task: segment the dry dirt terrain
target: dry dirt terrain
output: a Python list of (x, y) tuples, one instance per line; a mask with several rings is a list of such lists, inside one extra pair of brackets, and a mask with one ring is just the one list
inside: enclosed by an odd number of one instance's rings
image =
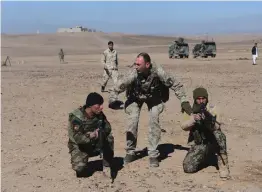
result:
[[(230, 36), (217, 36), (217, 58), (193, 59), (191, 55), (189, 59), (168, 59), (167, 46), (174, 39), (170, 37), (161, 37), (113, 34), (94, 33), (90, 34), (2, 35), (2, 61), (9, 55), (13, 66), (1, 67), (2, 125), (1, 133), (2, 175), (2, 192), (38, 192), (105, 191), (111, 192), (130, 191), (140, 192), (193, 191), (216, 191), (253, 192), (262, 191), (262, 88), (262, 60), (257, 60), (258, 66), (252, 66), (251, 51), (254, 39), (261, 42), (262, 35)], [(202, 85), (208, 89), (211, 102), (218, 105), (222, 112), (224, 124), (223, 129), (227, 137), (229, 158), (232, 180), (224, 181), (220, 180), (217, 170), (213, 165), (193, 174), (187, 174), (183, 172), (182, 163), (187, 151), (187, 132), (182, 131), (179, 125), (180, 113), (180, 103), (173, 92), (160, 119), (162, 128), (166, 131), (162, 133), (161, 142), (159, 148), (161, 152), (160, 168), (149, 169), (148, 159), (146, 155), (138, 160), (124, 167), (122, 165), (122, 159), (125, 155), (125, 131), (127, 117), (123, 110), (114, 110), (108, 109), (108, 92), (101, 93), (105, 99), (104, 111), (112, 126), (115, 139), (115, 154), (118, 170), (114, 183), (101, 172), (99, 157), (90, 158), (89, 166), (93, 176), (77, 179), (71, 167), (67, 144), (67, 125), (68, 113), (84, 103), (87, 95), (92, 91), (100, 92), (100, 85), (102, 74), (102, 66), (100, 62), (101, 53), (107, 46), (108, 40), (113, 40), (119, 55), (120, 74), (123, 75), (140, 51), (145, 51), (149, 53), (154, 61), (161, 64), (168, 71), (173, 73), (184, 83), (186, 91), (192, 102), (192, 90), (197, 86)], [(147, 147), (148, 117), (146, 105), (144, 104), (139, 124), (138, 150)], [(66, 64), (59, 64), (58, 53), (60, 48), (64, 48)], [(187, 37), (191, 48), (198, 40), (194, 37)], [(107, 89), (113, 84), (111, 79)], [(239, 60), (240, 56), (248, 60)], [(120, 99), (124, 99), (123, 93)]]

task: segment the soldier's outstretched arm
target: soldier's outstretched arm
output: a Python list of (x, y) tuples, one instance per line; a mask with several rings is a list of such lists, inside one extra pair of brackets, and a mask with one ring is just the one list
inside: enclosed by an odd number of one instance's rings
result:
[(118, 95), (126, 90), (131, 83), (135, 80), (136, 77), (137, 79), (137, 73), (135, 69), (134, 69), (132, 70), (131, 70), (125, 74), (123, 78), (118, 80), (116, 84), (114, 85), (110, 92), (109, 101), (114, 101), (118, 99)]
[(105, 53), (104, 51), (101, 56), (101, 62), (104, 67), (106, 63), (106, 58)]
[(183, 84), (178, 80), (175, 76), (168, 73), (163, 69), (161, 65), (158, 64), (157, 67), (157, 73), (161, 81), (168, 87), (174, 91), (176, 96), (180, 101), (182, 107), (188, 115), (192, 113), (192, 109), (190, 105), (186, 94), (184, 88)]
[(180, 101), (181, 103), (187, 101), (188, 101), (186, 93), (185, 93), (183, 84), (176, 78), (175, 77), (175, 76), (168, 73), (163, 69), (163, 67), (158, 64), (157, 67), (157, 73), (161, 81), (168, 87), (174, 91), (176, 96)]

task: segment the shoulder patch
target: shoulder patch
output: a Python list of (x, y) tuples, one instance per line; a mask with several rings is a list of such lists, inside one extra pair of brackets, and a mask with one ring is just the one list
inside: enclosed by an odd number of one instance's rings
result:
[(74, 126), (73, 124), (73, 128), (75, 131), (79, 131), (79, 127), (81, 126), (75, 124)]
[(79, 120), (75, 119), (73, 119), (71, 123), (71, 126), (73, 130), (78, 131), (79, 131), (81, 124), (81, 122)]

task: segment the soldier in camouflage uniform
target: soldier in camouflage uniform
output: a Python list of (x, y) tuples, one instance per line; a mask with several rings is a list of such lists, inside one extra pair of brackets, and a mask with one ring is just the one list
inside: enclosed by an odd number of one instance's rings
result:
[(64, 54), (63, 49), (60, 49), (59, 56), (60, 62), (61, 64), (61, 60), (64, 64)]
[[(226, 138), (225, 134), (221, 130), (221, 117), (218, 110), (216, 106), (211, 105), (208, 101), (208, 94), (206, 89), (202, 87), (198, 87), (193, 91), (193, 95), (194, 103), (192, 108), (194, 113), (190, 115), (183, 113), (183, 120), (181, 124), (182, 129), (186, 131), (190, 131), (188, 142), (191, 143), (191, 147), (184, 159), (183, 164), (184, 172), (189, 173), (194, 173), (198, 171), (204, 165), (208, 164), (208, 157), (213, 154), (217, 154), (220, 177), (225, 179), (229, 178), (229, 171), (227, 151), (226, 142)], [(202, 113), (200, 107), (202, 104), (211, 115), (203, 115), (206, 113)]]
[(114, 84), (117, 82), (118, 76), (118, 56), (117, 51), (113, 49), (113, 45), (114, 45), (112, 41), (109, 41), (108, 44), (108, 49), (105, 50), (102, 55), (101, 61), (103, 65), (104, 69), (103, 76), (103, 80), (101, 88), (101, 92), (104, 92), (106, 86), (110, 77), (111, 79), (112, 77)]
[(177, 97), (180, 101), (183, 108), (190, 114), (192, 111), (191, 107), (188, 101), (182, 84), (173, 76), (165, 72), (165, 70), (159, 65), (151, 62), (150, 56), (146, 53), (141, 53), (137, 56), (134, 68), (128, 74), (124, 75), (124, 79), (119, 80), (112, 90), (109, 97), (109, 107), (114, 109), (114, 102), (118, 101), (118, 95), (126, 90), (127, 101), (125, 103), (125, 111), (128, 115), (128, 119), (126, 137), (127, 142), (126, 151), (126, 156), (123, 162), (126, 164), (136, 160), (135, 150), (137, 145), (137, 139), (138, 125), (140, 113), (143, 103), (146, 103), (149, 111), (149, 135), (148, 139), (149, 143), (148, 150), (149, 160), (151, 168), (160, 166), (158, 160), (159, 152), (157, 149), (160, 140), (161, 130), (159, 123), (159, 117), (164, 109), (164, 102), (168, 101), (169, 93), (169, 89), (172, 89)]
[(71, 159), (72, 169), (76, 171), (77, 177), (86, 176), (87, 164), (89, 157), (95, 156), (99, 154), (98, 139), (98, 121), (102, 119), (103, 123), (106, 137), (102, 148), (103, 152), (103, 165), (107, 167), (111, 165), (113, 159), (114, 153), (114, 138), (111, 132), (111, 128), (110, 124), (107, 120), (106, 117), (102, 111), (104, 101), (102, 96), (95, 92), (91, 93), (87, 96), (86, 103), (83, 107), (78, 108), (69, 114), (69, 118), (68, 133), (69, 139), (68, 144), (69, 152), (71, 155)]

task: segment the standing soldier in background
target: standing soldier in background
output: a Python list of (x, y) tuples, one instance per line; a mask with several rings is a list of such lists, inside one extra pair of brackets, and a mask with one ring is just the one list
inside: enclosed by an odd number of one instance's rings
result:
[(8, 60), (10, 67), (11, 65), (10, 58), (11, 57), (7, 56), (6, 60), (2, 62), (2, 66), (7, 66), (7, 62)]
[(59, 54), (60, 64), (62, 60), (63, 64), (64, 62), (64, 53), (62, 48), (61, 47)]
[(229, 170), (227, 150), (226, 136), (221, 130), (221, 118), (218, 110), (216, 106), (211, 105), (208, 99), (208, 91), (204, 88), (200, 87), (193, 90), (193, 97), (194, 101), (192, 109), (194, 114), (190, 115), (183, 113), (183, 119), (181, 124), (181, 128), (185, 131), (190, 131), (188, 142), (191, 143), (191, 147), (185, 157), (183, 162), (183, 166), (184, 172), (189, 173), (194, 173), (200, 170), (203, 166), (208, 165), (208, 161), (211, 154), (216, 154), (218, 158), (218, 165), (220, 177), (223, 179), (227, 179), (230, 178), (229, 174), (230, 174)]
[(109, 78), (111, 78), (113, 79), (113, 83), (116, 84), (118, 77), (118, 58), (117, 51), (113, 49), (113, 45), (114, 45), (112, 41), (109, 41), (108, 44), (108, 49), (105, 50), (102, 55), (101, 61), (103, 65), (104, 69), (103, 76), (103, 80), (101, 88), (101, 92), (104, 92), (105, 90), (106, 85), (107, 85)]
[(258, 56), (258, 52), (257, 43), (255, 43), (255, 44), (252, 48), (252, 52), (251, 50), (252, 54), (253, 65), (256, 65), (256, 60)]
[(149, 144), (148, 148), (149, 162), (151, 167), (159, 167), (158, 157), (160, 155), (157, 149), (160, 140), (161, 132), (161, 128), (159, 124), (159, 117), (164, 109), (164, 103), (169, 99), (169, 89), (172, 89), (181, 103), (181, 107), (189, 114), (191, 114), (192, 110), (183, 87), (183, 86), (177, 79), (165, 72), (163, 68), (159, 65), (151, 62), (150, 56), (146, 53), (140, 53), (136, 59), (134, 69), (129, 72), (123, 79), (119, 80), (112, 90), (109, 97), (109, 108), (115, 109), (114, 103), (117, 103), (118, 99), (118, 95), (126, 90), (127, 101), (125, 103), (125, 111), (128, 116), (126, 139), (126, 156), (123, 163), (127, 164), (137, 159), (135, 151), (137, 144), (138, 124), (141, 110), (143, 103), (147, 104), (149, 115), (149, 134), (148, 138)]

